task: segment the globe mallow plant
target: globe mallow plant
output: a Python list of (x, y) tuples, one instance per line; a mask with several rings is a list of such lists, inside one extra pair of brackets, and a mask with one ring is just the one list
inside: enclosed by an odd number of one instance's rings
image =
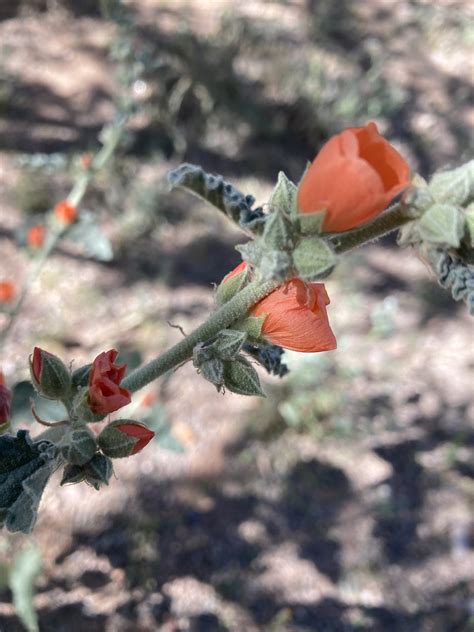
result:
[[(331, 305), (325, 282), (345, 252), (397, 230), (399, 245), (413, 247), (431, 265), (441, 284), (474, 313), (474, 161), (434, 175), (429, 182), (411, 173), (408, 163), (371, 122), (362, 127), (347, 129), (328, 140), (296, 184), (281, 172), (266, 207), (255, 207), (254, 197), (242, 193), (220, 176), (205, 173), (201, 167), (185, 164), (168, 174), (170, 188), (181, 187), (208, 201), (242, 229), (248, 241), (237, 246), (243, 261), (225, 275), (215, 292), (215, 309), (199, 327), (153, 360), (129, 372), (114, 349), (103, 351), (88, 364), (73, 370), (54, 354), (37, 347), (30, 356), (31, 380), (40, 397), (61, 401), (66, 412), (63, 420), (54, 422), (41, 418), (33, 406), (32, 415), (44, 430), (33, 438), (23, 428), (10, 435), (11, 390), (0, 372), (0, 514), (0, 525), (11, 531), (30, 532), (34, 527), (41, 495), (53, 471), (62, 470), (61, 484), (86, 483), (98, 489), (109, 483), (115, 458), (139, 458), (155, 433), (136, 419), (109, 417), (131, 403), (136, 392), (165, 373), (190, 360), (200, 375), (220, 391), (249, 396), (264, 396), (255, 362), (280, 377), (287, 371), (281, 360), (284, 348), (308, 354), (334, 351), (338, 345), (330, 324)], [(76, 210), (66, 202), (55, 210), (58, 223), (75, 222)], [(9, 279), (0, 282), (0, 302), (14, 302), (15, 288)]]

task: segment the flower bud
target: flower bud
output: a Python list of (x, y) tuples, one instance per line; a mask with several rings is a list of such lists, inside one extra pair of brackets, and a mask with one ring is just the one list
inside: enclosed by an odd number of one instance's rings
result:
[(38, 225), (34, 225), (29, 228), (26, 239), (28, 244), (31, 248), (38, 249), (42, 247), (44, 243), (45, 239), (45, 227), (39, 223)]
[(68, 225), (74, 223), (77, 217), (77, 210), (75, 206), (74, 206), (66, 200), (61, 200), (63, 201), (58, 202), (54, 208), (54, 214), (56, 218), (61, 224)]
[(35, 346), (32, 356), (30, 356), (30, 367), (31, 379), (39, 394), (48, 399), (62, 399), (69, 394), (71, 387), (71, 379), (70, 372), (62, 361), (56, 356)]
[(226, 303), (234, 296), (245, 286), (249, 279), (249, 271), (247, 267), (247, 263), (243, 261), (232, 271), (223, 278), (217, 289), (216, 296), (217, 304), (220, 306)]
[(133, 420), (122, 419), (109, 424), (100, 434), (98, 438), (98, 444), (106, 456), (113, 458), (121, 458), (130, 456), (139, 452), (151, 441), (155, 434), (143, 424)]
[(93, 413), (98, 415), (111, 413), (130, 403), (131, 399), (131, 392), (119, 385), (124, 375), (126, 368), (126, 364), (120, 365), (115, 363), (118, 353), (114, 348), (98, 355), (94, 360), (89, 375), (89, 387), (88, 400), (90, 409)]
[(112, 460), (103, 454), (97, 453), (93, 457), (84, 467), (85, 481), (97, 490), (99, 490), (102, 484), (108, 485), (108, 482), (113, 472)]

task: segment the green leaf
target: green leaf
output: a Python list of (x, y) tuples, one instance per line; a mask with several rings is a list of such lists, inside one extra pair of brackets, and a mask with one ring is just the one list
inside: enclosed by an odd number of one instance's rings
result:
[(68, 230), (68, 237), (76, 243), (80, 245), (86, 255), (99, 261), (111, 261), (113, 258), (113, 251), (110, 241), (101, 229), (94, 216), (91, 212), (83, 211), (80, 216), (79, 220)]
[(38, 632), (39, 629), (37, 616), (33, 604), (34, 588), (35, 582), (41, 571), (41, 552), (36, 546), (30, 545), (22, 551), (15, 557), (10, 574), (9, 582), (13, 597), (13, 601), (18, 616), (28, 631), (29, 632)]
[(206, 173), (201, 167), (186, 163), (169, 173), (167, 177), (171, 188), (180, 187), (186, 189), (214, 206), (245, 230), (257, 234), (262, 234), (265, 219), (265, 215), (260, 207), (255, 209), (252, 208), (255, 200), (252, 196), (243, 194), (221, 176)]
[(459, 208), (451, 204), (438, 203), (432, 206), (423, 214), (418, 223), (420, 235), (423, 240), (436, 244), (442, 244), (456, 248), (459, 247), (464, 231), (464, 218), (462, 213)]
[(303, 239), (293, 252), (293, 261), (299, 276), (303, 279), (309, 281), (315, 281), (325, 277), (334, 267), (337, 260), (336, 256), (325, 240), (315, 237), (308, 237)]
[(257, 396), (266, 397), (262, 390), (257, 372), (250, 362), (242, 356), (239, 356), (232, 361), (226, 362), (224, 375), (225, 381), (225, 387), (229, 390), (238, 394), (250, 396)]

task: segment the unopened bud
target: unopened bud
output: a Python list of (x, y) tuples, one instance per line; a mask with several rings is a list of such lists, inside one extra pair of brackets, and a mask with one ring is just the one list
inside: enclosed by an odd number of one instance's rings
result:
[(90, 461), (97, 451), (97, 444), (94, 435), (89, 429), (84, 427), (85, 428), (80, 428), (74, 429), (67, 435), (66, 439), (67, 443), (62, 447), (61, 452), (62, 455), (67, 462), (73, 465), (83, 465)]
[(151, 441), (155, 433), (148, 428), (143, 424), (133, 420), (121, 419), (109, 424), (100, 434), (98, 438), (98, 444), (105, 455), (112, 458), (121, 458), (130, 456), (139, 452)]
[(36, 346), (33, 353), (30, 357), (30, 371), (32, 380), (35, 387), (42, 396), (49, 399), (62, 399), (70, 393), (71, 385), (71, 378), (69, 370), (61, 360), (56, 356), (37, 347)]

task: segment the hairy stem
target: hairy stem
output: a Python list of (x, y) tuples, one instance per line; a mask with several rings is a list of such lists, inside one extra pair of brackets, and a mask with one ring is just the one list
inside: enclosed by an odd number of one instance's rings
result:
[(191, 357), (195, 345), (208, 340), (230, 325), (244, 316), (250, 307), (262, 299), (280, 284), (275, 281), (268, 281), (261, 283), (253, 282), (242, 290), (227, 303), (215, 312), (200, 326), (184, 339), (179, 342), (173, 347), (146, 365), (135, 370), (123, 380), (122, 386), (132, 391), (136, 391), (157, 378), (169, 370), (177, 366)]
[(399, 202), (380, 215), (373, 221), (369, 224), (358, 229), (343, 234), (330, 236), (328, 241), (337, 254), (341, 254), (372, 241), (392, 232), (408, 222), (414, 219), (413, 211), (407, 206), (403, 202)]

